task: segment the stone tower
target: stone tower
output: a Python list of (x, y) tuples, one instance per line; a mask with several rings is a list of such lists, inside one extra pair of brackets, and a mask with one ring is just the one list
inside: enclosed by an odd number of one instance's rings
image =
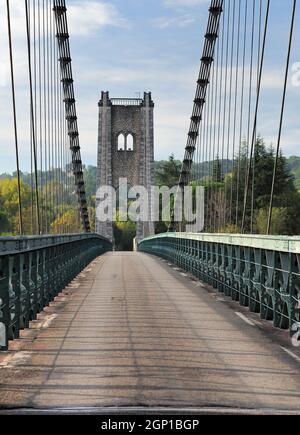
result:
[[(151, 210), (150, 188), (154, 183), (154, 124), (153, 120), (154, 104), (151, 97), (151, 93), (144, 93), (144, 99), (110, 99), (109, 92), (102, 92), (101, 99), (99, 103), (99, 123), (98, 156), (97, 190), (100, 186), (111, 186), (118, 190), (120, 178), (127, 178), (129, 187), (138, 186), (145, 186), (149, 193), (149, 210)], [(112, 222), (99, 222), (96, 218), (96, 233), (113, 240), (113, 226)], [(140, 240), (143, 238), (154, 234), (154, 224), (150, 222), (137, 224), (137, 239)]]

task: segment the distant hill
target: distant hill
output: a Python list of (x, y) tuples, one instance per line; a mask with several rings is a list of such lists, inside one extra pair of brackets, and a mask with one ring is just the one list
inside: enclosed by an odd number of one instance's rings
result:
[[(300, 190), (300, 157), (295, 156), (291, 156), (293, 157), (286, 158), (287, 164), (289, 169), (295, 180), (295, 185), (298, 190)], [(193, 169), (194, 173), (199, 174), (203, 177), (208, 176), (209, 174), (209, 164), (206, 162), (196, 165), (194, 165)], [(229, 172), (231, 172), (233, 163), (232, 160), (220, 160), (220, 162), (222, 166), (222, 172), (225, 174)]]
[[(92, 196), (96, 190), (96, 176), (97, 168), (94, 166), (87, 166), (85, 169), (85, 178), (87, 195)], [(295, 179), (295, 184), (296, 188), (300, 190), (300, 157), (293, 156), (286, 159), (289, 168)], [(201, 177), (205, 177), (210, 175), (209, 166), (210, 165), (206, 162), (202, 163), (193, 165), (193, 172)], [(222, 168), (222, 172), (225, 174), (231, 171), (232, 167), (232, 160), (220, 160)], [(155, 171), (160, 170), (167, 161), (155, 161)], [(30, 184), (30, 174), (22, 174), (23, 181)], [(12, 178), (11, 174), (4, 173), (0, 175), (0, 179)], [(51, 179), (50, 172), (48, 177), (48, 181)], [(175, 161), (179, 164), (181, 162)]]
[(300, 190), (300, 157), (294, 156), (287, 158), (287, 162), (290, 170), (291, 172), (294, 176), (295, 180), (295, 184), (296, 188)]

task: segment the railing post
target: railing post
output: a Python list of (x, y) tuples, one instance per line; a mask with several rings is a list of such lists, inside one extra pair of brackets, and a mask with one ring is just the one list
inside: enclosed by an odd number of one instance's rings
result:
[(48, 306), (50, 302), (50, 295), (49, 280), (49, 276), (47, 268), (47, 261), (48, 259), (47, 254), (47, 250), (45, 247), (41, 252), (41, 262), (42, 260), (41, 268), (42, 286), (42, 290), (44, 302), (45, 306)]
[(300, 254), (292, 254), (291, 259), (291, 270), (290, 291), (290, 295), (292, 302), (292, 306), (290, 315), (291, 317), (291, 327), (292, 335), (300, 329)]
[(36, 282), (36, 254), (33, 250), (29, 255), (29, 280), (30, 302), (30, 320), (35, 320), (38, 312), (38, 303), (37, 299)]
[(26, 253), (20, 255), (20, 283), (19, 281), (20, 289), (20, 329), (25, 329), (29, 327), (30, 315), (30, 300), (29, 277), (29, 255)]
[(0, 350), (8, 350), (8, 340), (10, 319), (9, 298), (9, 257), (8, 256), (0, 258)]
[(14, 339), (19, 338), (20, 326), (20, 284), (19, 255), (13, 255), (9, 257), (9, 283), (8, 287), (9, 291), (9, 298), (10, 320), (10, 325), (8, 339)]
[(36, 253), (36, 287), (37, 299), (38, 313), (42, 311), (45, 304), (43, 290), (42, 271), (42, 265), (43, 267), (42, 260), (42, 253), (39, 249)]

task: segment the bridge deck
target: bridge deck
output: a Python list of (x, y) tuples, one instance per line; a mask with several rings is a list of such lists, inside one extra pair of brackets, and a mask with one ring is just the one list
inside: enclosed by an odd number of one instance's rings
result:
[(248, 323), (236, 314), (238, 306), (223, 302), (221, 296), (209, 292), (190, 279), (156, 258), (136, 253), (110, 253), (96, 260), (67, 291), (66, 301), (62, 300), (51, 308), (38, 332), (33, 330), (17, 343), (19, 350), (0, 356), (0, 406), (53, 408), (64, 407), (142, 406), (201, 407), (211, 406), (241, 408), (264, 408), (300, 410), (300, 363), (282, 349), (281, 332), (272, 332)]

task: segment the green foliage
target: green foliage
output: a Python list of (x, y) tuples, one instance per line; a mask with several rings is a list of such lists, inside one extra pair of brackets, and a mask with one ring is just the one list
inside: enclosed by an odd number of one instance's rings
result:
[[(76, 217), (76, 226), (71, 215), (77, 215), (77, 204), (73, 186), (68, 187), (64, 186), (53, 179), (50, 183), (41, 185), (38, 191), (40, 203), (40, 212), (41, 230), (43, 234), (61, 232), (67, 228), (71, 232), (79, 232), (78, 219)], [(19, 205), (18, 182), (17, 178), (11, 177), (0, 178), (0, 236), (5, 234), (14, 235), (19, 234)], [(37, 230), (37, 216), (35, 192), (31, 190), (31, 185), (25, 182), (25, 177), (31, 181), (31, 177), (27, 177), (22, 176), (20, 185), (23, 225), (24, 234), (35, 234)], [(61, 228), (64, 222), (68, 226)], [(61, 231), (57, 231), (59, 226)], [(64, 188), (64, 194), (61, 193)], [(69, 210), (73, 211), (70, 214)]]
[(97, 174), (97, 167), (92, 166), (88, 166), (88, 167), (84, 169), (85, 188), (88, 201), (91, 201), (96, 195)]
[(292, 156), (288, 158), (287, 159), (287, 164), (290, 171), (294, 178), (294, 181), (296, 189), (300, 189), (300, 157)]
[[(272, 146), (267, 147), (262, 138), (258, 138), (255, 149), (254, 157), (250, 175), (249, 186), (249, 195), (247, 200), (246, 221), (246, 231), (250, 230), (251, 207), (253, 206), (253, 214), (254, 226), (253, 231), (262, 234), (266, 234), (269, 207), (275, 159), (275, 153)], [(292, 235), (300, 233), (300, 226), (295, 218), (300, 212), (300, 196), (295, 187), (293, 175), (291, 174), (287, 160), (280, 153), (278, 163), (275, 187), (273, 223), (272, 228), (272, 234)], [(247, 148), (245, 142), (241, 148), (239, 159), (235, 164), (235, 169), (232, 175), (232, 183), (233, 189), (230, 193), (231, 181), (227, 183), (227, 197), (233, 196), (233, 209), (238, 211), (238, 221), (241, 222), (244, 208), (244, 195), (246, 183), (246, 175), (249, 163), (247, 156)], [(239, 190), (236, 189), (239, 183)]]
[[(175, 160), (174, 155), (171, 155), (167, 161), (156, 162), (155, 167), (155, 181), (156, 185), (160, 187), (164, 186), (172, 188), (178, 185), (180, 175), (182, 166), (181, 161)], [(163, 222), (161, 218), (160, 221), (156, 223), (155, 230), (156, 233), (163, 233), (168, 231), (169, 226), (170, 222)], [(167, 205), (168, 211), (171, 210), (171, 215), (174, 208), (174, 198), (175, 197), (171, 196), (170, 204)], [(163, 212), (161, 208), (160, 213), (161, 217)]]
[(228, 224), (228, 225), (221, 227), (219, 232), (222, 234), (235, 234), (239, 233), (239, 229), (233, 224)]
[(171, 155), (168, 161), (157, 162), (155, 172), (155, 181), (157, 186), (162, 186), (173, 187), (177, 185), (179, 180), (181, 169), (181, 162), (174, 159), (174, 155)]
[[(14, 215), (12, 214), (17, 214), (19, 205), (18, 186), (18, 181), (16, 177), (11, 179), (4, 179), (0, 180), (0, 195), (2, 204), (9, 214)], [(21, 182), (21, 187), (20, 185), (22, 200), (24, 207), (28, 207), (30, 203), (31, 199), (31, 195), (29, 186), (22, 181)]]
[[(0, 181), (0, 211), (1, 215), (0, 222), (0, 234), (6, 233), (10, 233), (14, 235), (19, 233), (19, 205), (18, 182), (17, 178), (2, 178)], [(24, 214), (24, 218), (27, 216), (27, 212), (30, 206), (31, 202), (31, 194), (30, 187), (21, 180), (20, 191), (21, 189), (22, 205)], [(24, 219), (24, 225), (28, 223), (26, 219)]]
[(51, 224), (51, 233), (54, 234), (60, 234), (64, 232), (66, 229), (68, 233), (73, 234), (79, 233), (81, 232), (81, 228), (78, 215), (78, 210), (70, 209), (66, 211), (62, 214), (62, 215), (56, 218)]
[(10, 224), (8, 216), (4, 211), (0, 210), (0, 234), (4, 234), (2, 235), (9, 233), (10, 228)]
[(226, 174), (232, 170), (233, 161), (225, 158), (222, 159), (217, 155), (214, 162), (207, 161), (199, 163), (195, 162), (192, 167), (192, 174), (194, 179), (199, 179), (200, 181), (204, 180), (213, 179), (222, 182)]
[(213, 163), (213, 172), (212, 177), (214, 182), (219, 183), (223, 182), (224, 178), (222, 170), (222, 166), (218, 154), (214, 162)]
[(95, 232), (96, 216), (96, 210), (95, 201), (96, 197), (92, 197), (90, 205), (88, 208), (89, 215), (90, 219), (91, 231), (94, 232)]
[[(213, 231), (216, 220), (220, 222), (222, 232), (227, 233), (239, 232), (239, 228), (235, 226), (235, 215), (237, 210), (239, 225), (242, 219), (245, 187), (245, 175), (249, 162), (247, 156), (247, 144), (243, 141), (239, 154), (234, 161), (228, 160), (221, 160), (218, 155), (213, 162), (207, 162), (193, 165), (194, 180), (191, 186), (205, 186), (207, 210), (207, 231)], [(295, 235), (300, 234), (300, 193), (296, 190), (300, 188), (300, 157), (291, 157), (287, 159), (280, 155), (276, 180), (272, 230), (272, 234)], [(48, 221), (48, 231), (57, 232), (65, 225), (73, 232), (79, 231), (78, 222), (78, 216), (73, 186), (65, 190), (63, 197), (61, 197), (62, 184), (66, 181), (66, 173), (60, 170), (55, 170), (38, 174), (41, 211), (44, 220)], [(255, 177), (250, 176), (250, 190), (248, 200), (246, 231), (250, 230), (250, 223), (252, 192), (253, 187), (253, 204), (254, 232), (265, 234), (266, 230), (268, 212), (275, 155), (273, 147), (267, 147), (262, 138), (258, 138), (255, 150), (254, 161), (254, 167)], [(1, 174), (0, 179), (0, 234), (18, 234), (18, 186), (16, 174)], [(36, 225), (35, 199), (31, 191), (32, 175), (21, 173), (21, 189), (24, 225), (26, 234), (31, 234)], [(155, 183), (159, 186), (173, 187), (177, 185), (181, 169), (181, 162), (176, 160), (172, 154), (168, 161), (160, 161), (155, 163)], [(85, 184), (92, 229), (95, 229), (95, 201), (97, 170), (96, 166), (89, 166), (84, 169)], [(125, 223), (118, 219), (114, 229), (118, 249), (131, 250), (136, 230), (135, 224), (130, 222)], [(156, 226), (156, 233), (166, 232), (169, 223), (159, 222)], [(55, 209), (49, 202), (49, 194), (56, 203)], [(174, 207), (174, 198), (171, 198), (170, 208)], [(231, 224), (229, 218), (231, 214)]]
[(133, 247), (133, 241), (136, 235), (136, 224), (130, 221), (123, 222), (119, 211), (117, 213), (116, 221), (114, 225), (114, 234), (116, 249), (120, 251), (132, 251)]

